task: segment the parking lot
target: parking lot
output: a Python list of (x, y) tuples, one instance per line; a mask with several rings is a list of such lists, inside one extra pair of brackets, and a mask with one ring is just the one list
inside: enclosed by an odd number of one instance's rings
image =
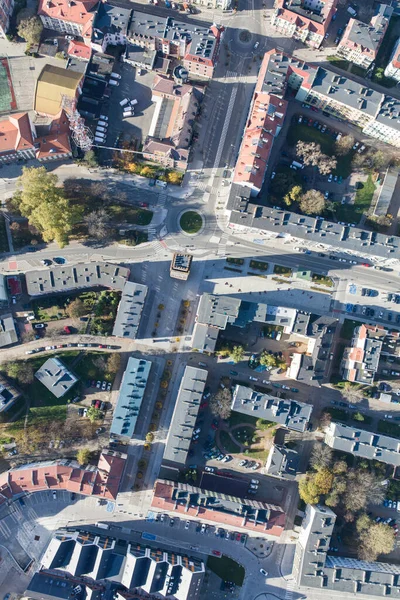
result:
[[(156, 105), (151, 101), (152, 91), (152, 85), (155, 77), (154, 73), (138, 69), (126, 63), (121, 62), (115, 64), (113, 71), (121, 75), (121, 79), (117, 80), (119, 85), (111, 87), (111, 100), (105, 104), (101, 112), (108, 117), (108, 127), (106, 143), (112, 146), (134, 143), (136, 148), (142, 145), (148, 134)], [(125, 99), (136, 99), (137, 103), (134, 107), (134, 116), (123, 118), (123, 108), (119, 103)]]

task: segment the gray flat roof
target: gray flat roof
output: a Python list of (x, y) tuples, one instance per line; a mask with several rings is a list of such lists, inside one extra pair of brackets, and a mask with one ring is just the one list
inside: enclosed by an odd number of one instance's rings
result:
[(94, 20), (93, 27), (93, 36), (95, 41), (101, 40), (106, 33), (115, 34), (121, 34), (126, 36), (131, 14), (131, 9), (122, 8), (106, 3), (101, 2)]
[(28, 271), (25, 275), (28, 295), (32, 296), (43, 295), (58, 292), (66, 292), (73, 289), (88, 288), (99, 286), (122, 290), (129, 275), (129, 269), (121, 266), (103, 262), (91, 262), (89, 263), (80, 263), (71, 266), (69, 265), (55, 266), (47, 269)]
[(234, 322), (238, 316), (241, 303), (240, 299), (227, 296), (219, 296), (206, 293), (201, 296), (197, 311), (197, 322), (204, 324), (211, 325), (220, 329), (225, 329), (228, 323), (234, 323)]
[(4, 314), (0, 316), (0, 347), (4, 347), (17, 342), (18, 338), (13, 317), (11, 314)]
[(133, 44), (127, 43), (124, 58), (127, 61), (146, 66), (151, 69), (153, 68), (157, 54), (157, 51), (154, 49), (150, 49)]
[(185, 465), (197, 417), (208, 374), (207, 370), (189, 366), (188, 365), (185, 369), (179, 390), (164, 452), (163, 461), (168, 461), (179, 464), (182, 468)]
[(255, 417), (278, 423), (290, 429), (303, 432), (305, 431), (312, 412), (312, 406), (295, 400), (277, 398), (268, 394), (263, 394), (243, 385), (236, 385), (233, 393), (232, 410)]
[(164, 38), (167, 25), (168, 18), (141, 12), (134, 10), (132, 12), (132, 16), (128, 31), (128, 37), (135, 37), (137, 36), (145, 39), (158, 38)]
[(219, 332), (218, 328), (199, 323), (196, 323), (193, 331), (192, 344), (192, 348), (195, 348), (201, 351), (213, 353), (215, 350)]
[(242, 213), (235, 211), (231, 211), (230, 223), (244, 229), (251, 228), (256, 230), (267, 231), (280, 237), (291, 236), (295, 238), (315, 242), (341, 250), (348, 250), (362, 254), (368, 261), (368, 256), (373, 255), (386, 258), (393, 258), (400, 259), (400, 238), (395, 236), (377, 233), (337, 223), (292, 212), (282, 209), (276, 209), (249, 203), (247, 207), (247, 212)]
[(151, 368), (153, 362), (147, 360), (130, 357), (125, 371), (123, 377), (119, 392), (116, 406), (114, 411), (112, 424), (110, 430), (110, 434), (131, 438), (134, 432), (142, 403), (144, 397)]
[(59, 358), (53, 357), (46, 360), (45, 362), (35, 374), (35, 377), (50, 391), (58, 398), (60, 398), (68, 392), (78, 380), (76, 376), (71, 373)]
[(376, 433), (367, 431), (354, 427), (335, 422), (331, 422), (326, 429), (325, 438), (325, 443), (334, 449), (372, 460), (372, 459), (396, 466), (400, 466), (400, 440)]
[(16, 399), (20, 397), (21, 393), (4, 377), (0, 375), (0, 412), (8, 410), (16, 400)]
[(148, 289), (145, 285), (127, 281), (124, 285), (121, 300), (119, 304), (113, 330), (113, 335), (119, 337), (123, 337), (132, 339), (136, 339), (144, 305)]
[[(27, 587), (26, 593), (27, 597), (38, 599), (42, 599), (46, 597), (58, 598), (61, 600), (69, 600), (72, 596), (78, 600), (85, 600), (87, 597), (87, 591), (85, 586), (81, 584), (82, 590), (80, 594), (75, 595), (73, 591), (77, 584), (66, 579), (60, 579), (60, 575), (63, 576), (61, 572), (57, 577), (44, 573), (38, 572), (34, 574)], [(100, 591), (93, 590), (93, 594), (91, 596), (91, 600), (95, 600), (96, 598), (100, 598)]]

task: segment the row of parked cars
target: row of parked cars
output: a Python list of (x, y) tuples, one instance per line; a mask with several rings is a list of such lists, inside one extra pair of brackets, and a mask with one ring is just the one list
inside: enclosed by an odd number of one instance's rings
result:
[(29, 355), (45, 351), (71, 347), (86, 348), (90, 348), (113, 349), (115, 350), (120, 349), (120, 346), (112, 345), (95, 344), (93, 343), (88, 344), (76, 343), (67, 343), (69, 344), (54, 345), (36, 348), (25, 352), (26, 355)]

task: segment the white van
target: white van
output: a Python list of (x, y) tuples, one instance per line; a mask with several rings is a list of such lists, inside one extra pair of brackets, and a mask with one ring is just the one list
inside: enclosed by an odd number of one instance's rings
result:
[(138, 105), (138, 103), (137, 99), (134, 99), (130, 101), (131, 106), (135, 106), (137, 103)]
[(119, 86), (119, 82), (117, 80), (110, 78), (109, 81), (109, 85), (115, 86)]
[(105, 127), (106, 128), (108, 127), (108, 123), (106, 121), (100, 120), (99, 120), (97, 124), (97, 126)]
[(350, 6), (347, 10), (347, 11), (354, 19), (357, 15), (356, 9), (355, 11), (352, 7), (351, 7)]
[(98, 143), (104, 143), (105, 141), (105, 137), (100, 137), (96, 136), (94, 139), (95, 142)]
[(121, 107), (123, 107), (127, 104), (129, 103), (129, 99), (126, 98), (124, 99), (119, 103)]
[(123, 117), (129, 117), (134, 116), (134, 112), (131, 110), (127, 110), (123, 112)]
[(119, 80), (120, 78), (121, 80), (121, 75), (117, 73), (112, 72), (111, 75), (111, 77)]
[(96, 135), (97, 133), (106, 134), (107, 132), (106, 128), (101, 127), (97, 127), (96, 130)]

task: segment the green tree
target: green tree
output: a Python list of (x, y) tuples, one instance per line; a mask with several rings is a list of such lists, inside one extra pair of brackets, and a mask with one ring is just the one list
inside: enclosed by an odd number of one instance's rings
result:
[(319, 215), (324, 211), (326, 204), (325, 199), (322, 193), (318, 190), (310, 189), (303, 195), (300, 201), (300, 208), (303, 213), (308, 214), (315, 214)]
[(383, 523), (372, 523), (367, 528), (363, 528), (359, 534), (360, 542), (358, 549), (358, 554), (360, 559), (370, 561), (374, 561), (382, 554), (388, 554), (394, 549), (395, 541), (395, 537), (393, 528)]
[(230, 390), (227, 386), (224, 389), (220, 389), (215, 395), (211, 396), (210, 403), (210, 409), (213, 414), (223, 419), (228, 419), (231, 413), (232, 395)]
[(356, 528), (358, 533), (361, 533), (369, 529), (371, 525), (373, 522), (370, 518), (366, 513), (362, 513), (358, 518), (356, 522)]
[(34, 372), (32, 364), (28, 361), (16, 361), (12, 362), (6, 363), (3, 367), (5, 371), (8, 376), (14, 379), (19, 383), (23, 385), (31, 384), (34, 380)]
[(34, 226), (41, 234), (45, 242), (55, 241), (62, 247), (67, 244), (74, 224), (80, 219), (81, 211), (76, 207), (71, 206), (69, 200), (65, 197), (63, 188), (57, 186), (58, 179), (56, 175), (47, 172), (45, 167), (24, 167), (22, 175), (17, 179), (17, 192), (14, 196), (13, 202), (24, 217), (28, 218), (30, 225)]
[(344, 155), (348, 154), (351, 150), (354, 144), (354, 137), (350, 135), (345, 135), (335, 142), (335, 148), (336, 154), (340, 155)]
[(94, 168), (98, 166), (98, 162), (96, 154), (94, 150), (87, 150), (84, 155), (83, 162), (90, 168)]
[(107, 371), (112, 374), (116, 374), (119, 370), (121, 365), (121, 358), (120, 354), (115, 352), (115, 353), (110, 354), (107, 361)]
[(263, 351), (260, 356), (260, 363), (262, 366), (271, 367), (276, 367), (277, 365), (277, 359), (273, 354), (269, 354), (267, 351)]
[(320, 493), (318, 488), (315, 482), (314, 478), (308, 475), (299, 481), (299, 494), (301, 499), (307, 504), (317, 504), (320, 499)]
[(88, 464), (91, 454), (90, 450), (86, 448), (82, 449), (79, 449), (77, 453), (77, 457), (76, 457), (78, 462), (81, 466), (84, 465)]
[(86, 314), (87, 314), (88, 311), (83, 302), (83, 301), (78, 298), (76, 298), (76, 299), (70, 302), (67, 306), (65, 310), (69, 317), (73, 318), (77, 318)]
[(91, 422), (94, 422), (103, 418), (103, 414), (101, 410), (98, 409), (93, 406), (92, 406), (88, 409), (87, 416)]
[(294, 202), (299, 202), (303, 191), (302, 186), (298, 185), (294, 185), (283, 198), (286, 205), (289, 206)]
[(154, 438), (154, 434), (150, 432), (149, 431), (146, 435), (146, 441), (150, 443), (153, 442)]
[(236, 363), (242, 361), (244, 354), (244, 350), (243, 346), (237, 345), (233, 347), (233, 349), (230, 354), (230, 358)]
[(21, 20), (18, 26), (18, 35), (24, 39), (25, 39), (28, 44), (35, 44), (39, 43), (41, 35), (43, 28), (42, 22), (38, 16), (33, 16), (26, 19)]

